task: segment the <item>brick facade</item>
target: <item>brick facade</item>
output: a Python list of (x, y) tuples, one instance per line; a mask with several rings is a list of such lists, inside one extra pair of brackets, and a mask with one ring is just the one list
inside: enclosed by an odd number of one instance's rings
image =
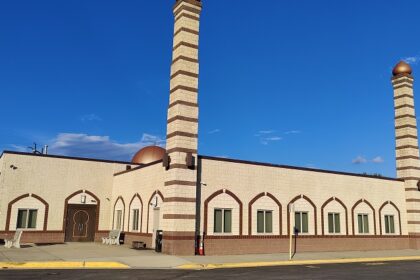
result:
[[(173, 55), (172, 59), (167, 120), (167, 139), (166, 154), (163, 159), (144, 165), (88, 159), (6, 152), (0, 156), (0, 238), (10, 238), (14, 233), (19, 208), (33, 208), (39, 211), (36, 229), (24, 231), (21, 241), (35, 243), (60, 243), (65, 241), (67, 207), (71, 204), (85, 204), (96, 205), (95, 241), (99, 241), (116, 227), (116, 211), (122, 211), (121, 229), (125, 234), (125, 243), (130, 245), (134, 241), (142, 241), (153, 249), (156, 230), (163, 230), (163, 250), (165, 254), (194, 255), (197, 235), (204, 236), (205, 252), (210, 255), (223, 254), (268, 253), (286, 252), (295, 217), (290, 208), (308, 218), (307, 232), (301, 233), (296, 240), (297, 252), (310, 251), (375, 250), (420, 248), (420, 168), (413, 86), (414, 82), (411, 72), (395, 72), (392, 81), (394, 89), (397, 179), (348, 173), (203, 156), (198, 156), (198, 136), (199, 114), (198, 97), (199, 79), (199, 40), (201, 0), (177, 0), (173, 8), (174, 18)], [(272, 214), (272, 231), (262, 232), (258, 229), (258, 210)], [(229, 227), (221, 232), (215, 225), (215, 214), (221, 210), (231, 214)], [(337, 233), (329, 229), (329, 214), (337, 215)], [(393, 230), (386, 226), (385, 216), (394, 218)], [(139, 227), (132, 227), (138, 221)], [(138, 215), (139, 221), (133, 220)]]
[[(378, 250), (392, 250), (401, 249), (420, 248), (418, 241), (410, 240), (407, 236), (385, 237), (324, 237), (321, 236), (317, 237), (298, 237), (292, 241), (297, 253), (304, 252), (361, 251)], [(206, 255), (221, 255), (244, 254), (284, 253), (289, 252), (289, 237), (278, 237), (270, 236), (268, 237), (224, 238), (205, 238), (205, 251)]]

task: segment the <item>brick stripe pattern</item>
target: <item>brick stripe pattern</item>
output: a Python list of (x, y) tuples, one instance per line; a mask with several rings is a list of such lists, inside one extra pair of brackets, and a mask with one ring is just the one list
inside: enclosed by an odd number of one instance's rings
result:
[[(197, 159), (198, 137), (198, 117), (199, 113), (198, 100), (198, 92), (199, 60), (198, 56), (199, 34), (199, 22), (201, 10), (201, 1), (195, 0), (177, 0), (173, 9), (175, 20), (173, 43), (173, 53), (170, 77), (170, 96), (167, 121), (167, 152), (170, 158), (170, 168), (166, 170), (164, 191), (166, 199), (163, 208), (163, 215), (162, 228), (164, 232), (163, 252), (168, 254), (177, 255), (194, 254), (195, 219), (196, 211), (196, 197), (197, 173), (196, 168), (188, 168), (186, 159), (189, 152)], [(180, 239), (184, 242), (174, 242)]]
[(405, 180), (405, 188), (407, 208), (408, 231), (410, 234), (420, 233), (420, 213), (417, 211), (420, 210), (420, 203), (418, 202), (420, 198), (420, 192), (417, 185), (420, 180), (420, 170), (419, 151), (417, 126), (414, 102), (414, 95), (413, 88), (414, 78), (408, 74), (401, 74), (392, 78), (392, 82), (394, 90), (395, 129), (396, 139), (396, 157), (397, 177)]

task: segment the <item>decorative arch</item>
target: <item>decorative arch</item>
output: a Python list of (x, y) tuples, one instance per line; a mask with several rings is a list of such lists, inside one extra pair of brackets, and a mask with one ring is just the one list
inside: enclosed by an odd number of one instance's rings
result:
[(31, 194), (29, 193), (20, 196), (16, 198), (9, 202), (7, 211), (5, 232), (8, 232), (10, 228), (11, 212), (13, 205), (14, 204), (19, 201), (23, 199), (28, 197), (32, 197), (38, 200), (43, 204), (44, 204), (45, 209), (44, 218), (43, 231), (47, 230), (48, 219), (49, 205), (43, 198), (35, 194)]
[(344, 203), (339, 199), (336, 197), (332, 197), (325, 201), (324, 203), (321, 207), (321, 217), (322, 231), (322, 235), (325, 235), (324, 228), (325, 228), (324, 221), (324, 208), (331, 202), (335, 201), (339, 203), (345, 210), (345, 219), (346, 231), (346, 235), (349, 235), (348, 228), (348, 210)]
[(398, 214), (399, 230), (399, 235), (402, 235), (402, 231), (401, 218), (400, 211), (398, 207), (391, 201), (387, 201), (382, 204), (382, 205), (379, 209), (379, 219), (380, 231), (380, 235), (382, 235), (383, 234), (382, 229), (382, 213), (381, 215), (383, 208), (387, 205), (391, 205), (396, 209)]
[(99, 225), (100, 205), (100, 199), (93, 193), (87, 190), (80, 190), (71, 194), (65, 199), (64, 206), (63, 224), (62, 229), (64, 233), (65, 231), (67, 217), (67, 213), (68, 203), (71, 198), (79, 194), (84, 193), (85, 193), (93, 197), (96, 201), (97, 202), (96, 207), (96, 214), (95, 231), (98, 232)]
[(219, 195), (224, 193), (232, 197), (239, 205), (239, 235), (242, 236), (243, 215), (243, 205), (241, 201), (235, 194), (230, 191), (225, 189), (222, 189), (215, 192), (206, 199), (204, 203), (204, 230), (207, 234), (208, 230), (208, 206), (209, 202)]
[(158, 190), (156, 190), (151, 196), (148, 201), (147, 208), (148, 209), (147, 212), (147, 218), (146, 229), (146, 233), (148, 233), (149, 225), (149, 220), (150, 216), (149, 215), (150, 209), (150, 205), (153, 198), (154, 197), (157, 195), (159, 195), (163, 203), (164, 199), (164, 197), (162, 193)]
[[(299, 195), (294, 198), (288, 203), (288, 210), (290, 206), (290, 205), (296, 201), (300, 199), (303, 199), (310, 203), (314, 210), (314, 235), (317, 235), (317, 211), (316, 206), (311, 199), (304, 195)], [(288, 230), (287, 235), (290, 235), (290, 211), (287, 211), (287, 226)]]
[(266, 196), (270, 198), (278, 205), (279, 211), (279, 235), (282, 235), (282, 206), (278, 199), (273, 195), (270, 193), (266, 192), (262, 192), (256, 196), (249, 202), (248, 207), (248, 235), (252, 235), (252, 205), (259, 199)]
[(114, 227), (115, 217), (115, 208), (119, 200), (120, 202), (120, 199), (123, 205), (123, 209), (122, 224), (122, 231), (124, 231), (125, 225), (125, 215), (126, 205), (124, 200), (122, 196), (118, 196), (118, 197), (115, 202), (113, 208), (113, 216), (112, 227)]
[(140, 195), (137, 192), (132, 198), (129, 204), (128, 213), (128, 231), (130, 231), (130, 224), (131, 210), (131, 206), (134, 200), (137, 198), (140, 200), (141, 205), (140, 222), (139, 232), (141, 233), (142, 231), (143, 213), (143, 211), (144, 205)]
[(371, 203), (368, 201), (364, 199), (360, 199), (360, 200), (356, 202), (352, 208), (352, 232), (354, 236), (355, 234), (355, 224), (354, 211), (357, 206), (362, 203), (366, 203), (372, 210), (373, 214), (374, 228), (374, 235), (376, 235), (376, 215), (375, 210)]

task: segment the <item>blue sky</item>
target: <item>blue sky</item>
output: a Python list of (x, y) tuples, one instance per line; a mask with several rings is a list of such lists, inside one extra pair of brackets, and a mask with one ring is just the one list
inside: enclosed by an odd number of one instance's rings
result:
[[(203, 4), (200, 44), (200, 129), (199, 154), (353, 172), (380, 173), (387, 176), (395, 176), (392, 90), (390, 80), (392, 66), (401, 59), (409, 59), (415, 72), (420, 72), (419, 1), (319, 1), (307, 0), (297, 1), (205, 0)], [(69, 155), (128, 160), (139, 147), (150, 144), (164, 144), (173, 26), (172, 6), (175, 0), (79, 1), (16, 0), (0, 2), (0, 83), (1, 109), (0, 150), (24, 150), (33, 142), (50, 145), (53, 153)]]

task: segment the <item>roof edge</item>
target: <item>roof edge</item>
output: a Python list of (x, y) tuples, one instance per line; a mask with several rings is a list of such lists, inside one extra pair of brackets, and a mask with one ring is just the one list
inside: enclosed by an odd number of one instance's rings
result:
[(6, 151), (3, 151), (0, 157), (0, 158), (5, 154), (10, 154), (28, 156), (32, 156), (50, 158), (64, 159), (73, 160), (90, 161), (94, 162), (111, 163), (119, 164), (134, 165), (140, 165), (135, 163), (122, 161), (107, 160), (103, 159), (86, 158), (82, 157), (74, 157), (58, 155), (54, 155), (46, 154), (48, 155), (42, 154), (35, 154), (26, 152), (10, 151), (4, 150)]
[(234, 159), (209, 156), (199, 155), (198, 157), (201, 159), (229, 162), (233, 163), (237, 163), (262, 166), (280, 168), (297, 170), (313, 172), (324, 173), (339, 175), (352, 176), (359, 177), (376, 179), (383, 180), (389, 180), (393, 181), (404, 182), (404, 179), (393, 178), (389, 177), (381, 177), (370, 175), (366, 175), (355, 173), (348, 172), (336, 171), (321, 169), (310, 168), (276, 164), (260, 162), (251, 161)]
[(163, 162), (162, 158), (161, 160), (155, 161), (147, 164), (143, 164), (139, 166), (128, 170), (123, 170), (125, 171), (118, 172), (113, 175), (114, 177), (128, 173), (142, 169), (148, 167), (152, 166), (156, 164), (161, 163)]

